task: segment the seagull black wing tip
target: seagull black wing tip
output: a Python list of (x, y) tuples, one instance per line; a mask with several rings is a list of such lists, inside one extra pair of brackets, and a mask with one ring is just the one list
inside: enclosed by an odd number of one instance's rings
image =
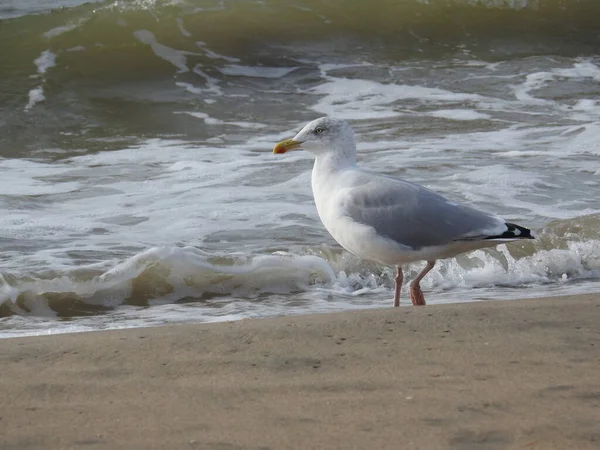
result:
[(507, 226), (507, 230), (503, 233), (499, 235), (491, 236), (484, 238), (488, 240), (499, 239), (536, 239), (531, 233), (531, 229), (526, 228), (512, 223), (508, 223), (504, 224)]

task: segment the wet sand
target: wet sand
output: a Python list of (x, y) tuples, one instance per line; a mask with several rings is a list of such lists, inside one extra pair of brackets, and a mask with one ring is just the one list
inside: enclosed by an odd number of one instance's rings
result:
[(249, 449), (464, 449), (469, 450), (524, 449), (600, 449), (600, 294), (525, 300), (484, 302), (252, 320), (217, 324), (189, 325), (1, 340), (0, 415), (0, 449), (198, 449), (230, 450)]

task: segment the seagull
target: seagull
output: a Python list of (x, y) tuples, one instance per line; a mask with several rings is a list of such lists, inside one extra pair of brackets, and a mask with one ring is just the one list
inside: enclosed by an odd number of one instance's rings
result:
[(418, 261), (426, 261), (425, 267), (410, 284), (409, 290), (412, 304), (418, 306), (427, 304), (419, 283), (432, 270), (438, 259), (450, 258), (465, 252), (524, 239), (534, 239), (530, 230), (468, 206), (458, 204), (418, 184), (365, 170), (358, 166), (356, 160), (356, 145), (353, 130), (346, 121), (330, 117), (322, 117), (307, 124), (295, 137), (276, 144), (272, 153), (281, 154), (291, 150), (304, 149), (315, 156), (311, 182), (314, 199), (319, 216), (326, 229), (344, 249), (360, 258), (396, 267), (394, 307), (399, 307), (403, 278), (402, 265)]

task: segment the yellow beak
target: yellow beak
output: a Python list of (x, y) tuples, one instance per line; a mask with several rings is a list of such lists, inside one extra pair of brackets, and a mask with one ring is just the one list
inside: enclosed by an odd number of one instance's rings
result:
[(276, 144), (273, 150), (273, 153), (278, 154), (282, 154), (287, 152), (287, 151), (299, 148), (301, 146), (302, 142), (298, 141), (294, 141), (293, 139), (289, 139), (284, 141), (283, 141)]

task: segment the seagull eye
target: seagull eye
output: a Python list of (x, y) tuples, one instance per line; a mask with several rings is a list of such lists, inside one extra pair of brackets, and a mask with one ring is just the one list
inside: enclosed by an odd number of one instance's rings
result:
[(321, 134), (324, 130), (324, 129), (320, 127), (316, 127), (318, 128), (315, 128), (314, 133), (317, 134)]

